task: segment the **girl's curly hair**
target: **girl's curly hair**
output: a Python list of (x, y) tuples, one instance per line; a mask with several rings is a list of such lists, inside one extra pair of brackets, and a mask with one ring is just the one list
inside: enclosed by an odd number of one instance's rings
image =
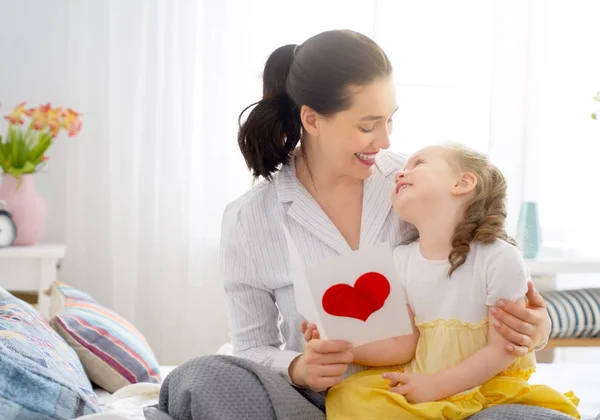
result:
[(456, 164), (458, 170), (473, 173), (477, 180), (474, 198), (466, 210), (464, 220), (459, 223), (455, 229), (451, 242), (452, 250), (449, 256), (450, 267), (449, 276), (466, 261), (471, 242), (475, 241), (483, 243), (490, 243), (497, 239), (506, 241), (513, 245), (517, 243), (506, 233), (507, 204), (507, 182), (500, 170), (492, 164), (487, 156), (464, 146), (451, 144), (444, 147), (449, 151), (451, 162)]

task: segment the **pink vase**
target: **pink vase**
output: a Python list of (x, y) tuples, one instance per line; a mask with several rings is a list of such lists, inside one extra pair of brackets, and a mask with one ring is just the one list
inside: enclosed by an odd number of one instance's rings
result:
[(20, 180), (11, 175), (4, 174), (0, 187), (0, 199), (6, 201), (11, 212), (17, 229), (17, 234), (16, 239), (13, 245), (32, 245), (42, 239), (46, 232), (47, 220), (47, 210), (46, 201), (39, 193), (35, 185), (34, 175), (30, 174), (22, 175)]

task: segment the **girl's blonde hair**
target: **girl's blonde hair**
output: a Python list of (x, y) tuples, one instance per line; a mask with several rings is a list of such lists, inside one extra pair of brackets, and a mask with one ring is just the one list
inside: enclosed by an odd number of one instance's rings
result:
[(448, 144), (443, 146), (449, 153), (452, 164), (457, 165), (457, 169), (462, 172), (469, 172), (475, 175), (477, 182), (475, 189), (475, 196), (465, 212), (464, 220), (459, 223), (455, 229), (451, 242), (452, 250), (449, 256), (450, 267), (449, 276), (466, 261), (471, 242), (490, 243), (499, 238), (513, 245), (517, 243), (506, 233), (507, 204), (507, 182), (500, 170), (490, 162), (489, 158), (485, 155), (462, 145), (456, 144)]

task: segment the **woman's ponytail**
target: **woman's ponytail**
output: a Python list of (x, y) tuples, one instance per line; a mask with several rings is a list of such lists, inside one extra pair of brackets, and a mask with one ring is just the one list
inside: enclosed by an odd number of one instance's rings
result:
[[(263, 99), (258, 102), (247, 107), (240, 115), (240, 128), (238, 134), (238, 144), (247, 165), (254, 177), (263, 177), (270, 180), (272, 174), (277, 171), (280, 165), (287, 162), (291, 153), (295, 148), (300, 140), (302, 131), (299, 109), (286, 91), (286, 83), (290, 68), (293, 61), (296, 45), (292, 44), (281, 47), (273, 52), (267, 60), (263, 76)], [(247, 110), (254, 106), (245, 122), (241, 123), (242, 116)]]

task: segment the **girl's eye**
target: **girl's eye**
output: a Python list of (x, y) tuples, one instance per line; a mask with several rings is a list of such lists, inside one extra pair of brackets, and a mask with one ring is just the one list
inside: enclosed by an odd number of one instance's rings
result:
[(417, 166), (425, 162), (421, 160), (417, 160), (415, 163), (415, 166)]
[(375, 129), (373, 128), (367, 128), (369, 129), (365, 128), (359, 127), (359, 130), (364, 133), (370, 133)]

